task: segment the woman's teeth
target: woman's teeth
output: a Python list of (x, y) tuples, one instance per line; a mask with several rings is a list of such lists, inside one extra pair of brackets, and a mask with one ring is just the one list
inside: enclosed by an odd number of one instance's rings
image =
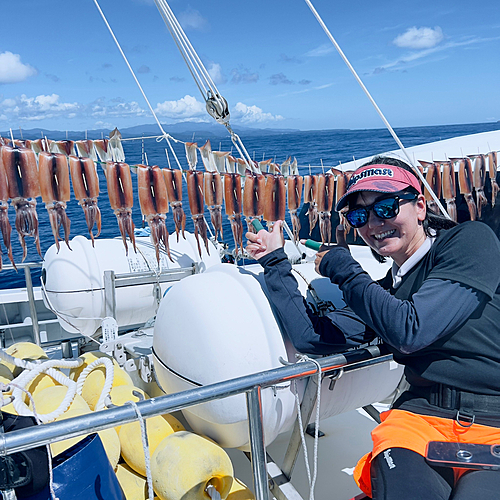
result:
[(394, 234), (395, 230), (393, 228), (393, 230), (382, 232), (384, 233), (374, 234), (374, 238), (377, 240), (381, 240), (385, 238)]

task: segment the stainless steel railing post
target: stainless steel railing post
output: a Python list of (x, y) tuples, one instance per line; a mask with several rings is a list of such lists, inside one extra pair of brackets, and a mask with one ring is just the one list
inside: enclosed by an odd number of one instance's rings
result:
[(39, 346), (41, 345), (40, 332), (37, 315), (34, 294), (32, 281), (31, 274), (31, 268), (28, 264), (24, 268), (25, 279), (28, 298), (29, 304), (30, 314), (32, 321), (32, 326), (34, 339), (35, 343)]
[(267, 475), (266, 456), (264, 437), (261, 393), (261, 387), (257, 386), (246, 393), (247, 407), (249, 422), (249, 433), (254, 486), (254, 490), (257, 500), (269, 500), (269, 492)]

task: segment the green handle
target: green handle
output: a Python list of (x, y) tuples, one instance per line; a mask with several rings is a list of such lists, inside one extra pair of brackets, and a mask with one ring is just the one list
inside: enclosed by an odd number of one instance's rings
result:
[(322, 243), (309, 239), (305, 241), (305, 246), (313, 250), (318, 251), (322, 245)]
[(258, 232), (263, 229), (264, 229), (263, 225), (261, 223), (258, 219), (253, 219), (252, 222), (252, 224), (255, 230)]

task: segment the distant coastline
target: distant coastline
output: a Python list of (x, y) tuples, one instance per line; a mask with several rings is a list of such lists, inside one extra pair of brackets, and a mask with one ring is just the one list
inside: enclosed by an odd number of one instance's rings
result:
[[(50, 130), (41, 128), (21, 129), (17, 128), (12, 130), (14, 138), (35, 139), (42, 137), (47, 137), (54, 140), (61, 140), (65, 139), (76, 140), (87, 138), (92, 139), (107, 138), (111, 130), (106, 129), (100, 129), (77, 131), (70, 131)], [(190, 140), (194, 137), (200, 136), (204, 138), (220, 138), (227, 137), (228, 133), (221, 125), (214, 123), (206, 123), (182, 122), (175, 124), (162, 124), (165, 131), (173, 136), (183, 140)], [(384, 130), (383, 127), (372, 129), (323, 129), (303, 131), (299, 129), (257, 128), (234, 126), (234, 131), (243, 137), (250, 137), (266, 135), (278, 135), (308, 133), (329, 133), (354, 131), (371, 131)], [(394, 130), (406, 131), (413, 129), (427, 129), (431, 130), (446, 127), (456, 128), (471, 127), (483, 131), (500, 129), (500, 121), (490, 122), (467, 124), (459, 124), (405, 127), (398, 127)], [(145, 136), (160, 135), (158, 124), (146, 124), (119, 129), (123, 138), (128, 138)], [(0, 131), (2, 137), (10, 137), (10, 130)]]

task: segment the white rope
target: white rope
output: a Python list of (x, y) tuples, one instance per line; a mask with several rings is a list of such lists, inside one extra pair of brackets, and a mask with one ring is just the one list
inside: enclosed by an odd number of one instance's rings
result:
[(312, 478), (309, 464), (309, 460), (305, 438), (304, 429), (301, 413), (300, 402), (298, 393), (296, 380), (294, 378), (294, 392), (297, 408), (297, 415), (300, 433), (304, 454), (305, 463), (309, 486), (309, 500), (314, 500), (314, 490), (317, 477), (318, 450), (319, 436), (320, 412), (321, 390), (322, 374), (321, 367), (318, 361), (305, 355), (297, 354), (298, 362), (302, 362), (309, 361), (314, 363), (317, 368), (317, 385), (316, 404), (315, 427), (314, 445), (313, 454), (313, 473)]
[(97, 411), (103, 409), (105, 405), (104, 401), (110, 392), (112, 387), (114, 376), (114, 365), (112, 360), (106, 357), (102, 357), (95, 360), (84, 369), (78, 378), (76, 389), (76, 394), (82, 395), (83, 385), (88, 375), (98, 366), (104, 366), (106, 371), (105, 380), (101, 394), (95, 406), (94, 410)]
[(132, 75), (148, 106), (151, 112), (161, 131), (164, 138), (168, 140), (171, 136), (165, 132), (158, 118), (147, 97), (128, 60), (117, 39), (102, 10), (97, 0), (94, 0), (94, 2), (109, 31), (119, 50)]
[(145, 461), (146, 475), (148, 487), (148, 496), (149, 500), (153, 500), (154, 498), (153, 482), (152, 479), (150, 461), (150, 455), (146, 427), (144, 419), (137, 405), (134, 401), (128, 401), (124, 404), (130, 404), (134, 409), (139, 421), (141, 430), (141, 435), (144, 454)]
[(221, 500), (221, 496), (220, 494), (213, 484), (208, 484), (208, 485), (205, 489), (205, 491), (211, 499), (212, 500)]
[(68, 409), (72, 402), (76, 393), (76, 383), (57, 370), (52, 369), (58, 365), (60, 360), (49, 360), (39, 365), (36, 369), (27, 370), (20, 374), (13, 382), (15, 387), (12, 393), (14, 399), (13, 404), (16, 411), (19, 415), (28, 416), (33, 416), (33, 412), (24, 402), (22, 396), (22, 392), (27, 385), (39, 375), (44, 372), (56, 380), (60, 384), (66, 386), (68, 389), (63, 400), (57, 409), (47, 414), (40, 415), (40, 420), (45, 423), (54, 420), (61, 415)]
[(324, 22), (312, 4), (310, 0), (305, 0), (306, 3), (322, 28), (344, 61), (378, 113), (382, 120), (396, 142), (419, 178), (430, 193), (444, 216), (451, 218), (439, 200), (438, 196), (434, 192), (427, 182), (425, 178), (409, 156), (401, 141), (378, 106), (366, 87), (349, 61), (332, 35)]

